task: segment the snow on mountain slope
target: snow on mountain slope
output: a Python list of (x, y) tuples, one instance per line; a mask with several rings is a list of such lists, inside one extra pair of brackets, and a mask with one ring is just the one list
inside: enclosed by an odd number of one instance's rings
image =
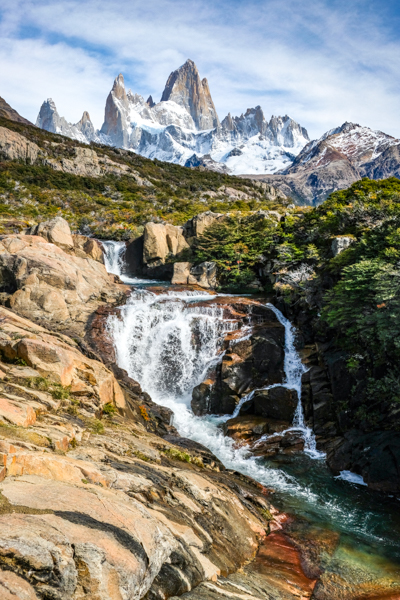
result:
[(85, 111), (80, 121), (76, 124), (71, 124), (58, 114), (54, 101), (50, 98), (42, 104), (42, 105), (36, 121), (36, 126), (45, 130), (72, 138), (84, 143), (90, 143), (91, 141), (100, 142), (102, 141), (92, 125), (89, 114)]
[(142, 96), (125, 89), (124, 79), (121, 74), (116, 78), (106, 102), (105, 117), (101, 130), (95, 131), (88, 114), (84, 113), (80, 122), (73, 125), (60, 116), (52, 100), (43, 103), (36, 124), (41, 128), (88, 143), (94, 141), (132, 150), (146, 157), (182, 164), (193, 164), (204, 156), (210, 156), (208, 163), (211, 168), (217, 162), (222, 164), (224, 170), (234, 173), (273, 173), (290, 165), (295, 157), (309, 140), (307, 131), (289, 117), (272, 117), (270, 121), (266, 121), (261, 107), (249, 109), (239, 117), (227, 116), (220, 124), (206, 79), (201, 80), (195, 64), (189, 60), (169, 76), (160, 102), (155, 104), (151, 96), (146, 102)]
[(305, 146), (292, 165), (285, 172), (291, 173), (306, 169), (317, 167), (323, 167), (332, 161), (332, 151), (339, 153), (341, 157), (349, 160), (354, 167), (359, 167), (364, 164), (373, 161), (391, 146), (398, 145), (400, 141), (391, 136), (380, 131), (375, 131), (360, 125), (347, 122), (341, 126), (327, 132), (320, 138), (311, 142)]
[(307, 144), (295, 159), (291, 165), (279, 173), (262, 177), (262, 181), (279, 188), (283, 192), (301, 204), (318, 204), (326, 199), (328, 195), (334, 191), (347, 188), (353, 183), (363, 177), (378, 179), (390, 177), (400, 177), (400, 141), (380, 131), (374, 131), (366, 127), (346, 122), (341, 126), (329, 131), (320, 138)]

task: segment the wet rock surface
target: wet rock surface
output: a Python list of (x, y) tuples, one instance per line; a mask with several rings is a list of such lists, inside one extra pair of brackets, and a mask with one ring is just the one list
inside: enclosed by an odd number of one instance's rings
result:
[(285, 421), (292, 424), (298, 402), (296, 390), (290, 389), (283, 386), (277, 386), (272, 388), (264, 390), (256, 390), (250, 399), (245, 402), (240, 409), (239, 415), (252, 414), (272, 419)]
[(247, 339), (236, 339), (232, 336), (227, 336), (227, 349), (219, 366), (209, 373), (207, 378), (193, 390), (192, 407), (195, 414), (232, 414), (241, 397), (248, 393), (254, 388), (282, 382), (283, 378), (284, 356), (284, 328), (280, 323), (271, 309), (260, 304), (234, 301), (230, 303), (225, 299), (217, 301), (219, 306), (224, 307), (227, 317), (233, 320), (240, 319), (245, 323), (252, 326), (252, 330)]

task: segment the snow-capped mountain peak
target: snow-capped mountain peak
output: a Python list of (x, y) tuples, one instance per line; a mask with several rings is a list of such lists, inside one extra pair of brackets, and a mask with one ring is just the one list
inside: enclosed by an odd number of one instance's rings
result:
[(309, 140), (307, 131), (289, 117), (272, 116), (268, 122), (261, 107), (250, 108), (238, 118), (230, 114), (220, 123), (211, 95), (207, 79), (201, 79), (194, 61), (188, 60), (180, 67), (171, 73), (167, 81), (160, 101), (156, 105), (151, 95), (146, 102), (142, 96), (126, 89), (123, 74), (118, 74), (106, 101), (104, 122), (100, 131), (95, 131), (87, 114), (74, 126), (58, 115), (54, 102), (49, 100), (42, 105), (37, 122), (39, 127), (87, 142), (95, 141), (132, 150), (147, 157), (183, 164), (195, 164), (202, 156), (209, 156), (207, 164), (212, 166), (220, 162), (224, 169), (236, 173), (272, 173), (291, 165), (295, 157)]

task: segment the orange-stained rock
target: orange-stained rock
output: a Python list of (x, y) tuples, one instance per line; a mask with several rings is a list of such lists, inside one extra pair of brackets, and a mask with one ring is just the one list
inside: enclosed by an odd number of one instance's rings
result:
[(307, 600), (311, 597), (316, 583), (316, 579), (311, 579), (305, 575), (302, 566), (300, 553), (293, 544), (288, 536), (281, 532), (272, 532), (265, 540), (261, 546), (256, 559), (251, 566), (251, 571), (262, 574), (266, 582), (270, 582), (271, 588), (278, 590), (285, 594), (289, 594), (290, 598), (301, 600)]
[(10, 423), (24, 427), (27, 427), (35, 423), (36, 419), (36, 414), (32, 407), (28, 404), (4, 398), (0, 398), (0, 419), (4, 420)]
[(6, 571), (0, 571), (0, 596), (1, 600), (37, 600), (38, 598), (33, 588), (26, 580), (14, 573), (8, 570)]

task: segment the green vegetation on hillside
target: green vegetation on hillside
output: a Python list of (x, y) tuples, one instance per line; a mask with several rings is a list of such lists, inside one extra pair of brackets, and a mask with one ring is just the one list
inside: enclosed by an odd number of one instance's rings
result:
[[(39, 161), (34, 164), (27, 164), (21, 161), (0, 160), (0, 232), (14, 232), (25, 227), (27, 223), (42, 221), (59, 214), (68, 220), (72, 229), (90, 232), (102, 239), (131, 239), (141, 234), (143, 224), (151, 220), (182, 224), (199, 212), (210, 210), (219, 212), (256, 210), (272, 206), (256, 183), (239, 178), (204, 170), (186, 168), (178, 165), (145, 158), (125, 150), (92, 144), (99, 158), (107, 158), (128, 168), (127, 174), (120, 177), (112, 174), (96, 177), (81, 176), (57, 170)], [(13, 130), (38, 145), (51, 160), (73, 159), (76, 147), (88, 148), (84, 144), (26, 125), (0, 118), (0, 126)], [(226, 186), (233, 188), (245, 195), (245, 199), (228, 199), (222, 190)], [(137, 184), (136, 174), (151, 185)]]
[[(243, 286), (262, 271), (264, 287), (269, 290), (272, 283), (276, 292), (295, 311), (303, 310), (312, 318), (323, 339), (331, 339), (337, 348), (345, 353), (348, 368), (354, 379), (351, 413), (354, 425), (363, 421), (365, 427), (397, 427), (399, 423), (400, 405), (400, 181), (394, 177), (383, 181), (361, 180), (345, 190), (334, 193), (318, 208), (297, 208), (288, 210), (281, 222), (271, 227), (272, 221), (258, 222), (250, 218), (230, 219), (209, 228), (195, 246), (197, 260), (216, 260), (219, 269), (221, 285), (226, 289)], [(350, 246), (333, 257), (332, 240), (341, 237), (349, 238)], [(338, 410), (350, 407), (343, 405)]]

